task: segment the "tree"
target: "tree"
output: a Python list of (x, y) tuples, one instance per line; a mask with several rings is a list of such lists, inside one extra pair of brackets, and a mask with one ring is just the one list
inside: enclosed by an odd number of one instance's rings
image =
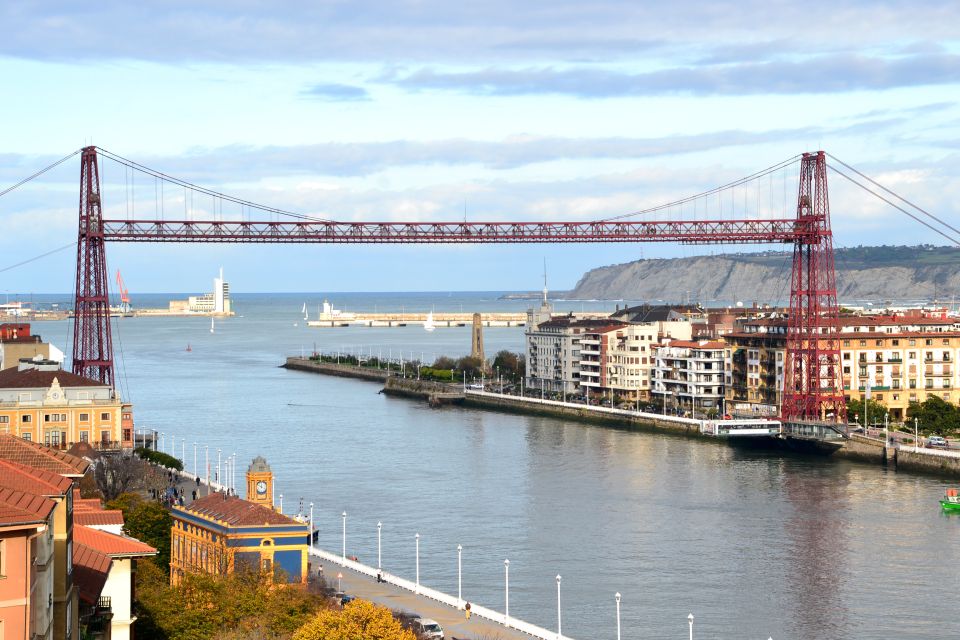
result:
[[(871, 399), (866, 401), (867, 419), (870, 424), (883, 423), (889, 414), (888, 410), (886, 406)], [(862, 427), (864, 419), (864, 401), (860, 399), (851, 399), (847, 404), (847, 411), (848, 421), (853, 422), (858, 422)]]
[(345, 605), (342, 610), (323, 610), (294, 633), (293, 640), (392, 640), (417, 640), (412, 631), (404, 630), (388, 609), (363, 600), (353, 600)]
[(152, 563), (145, 563), (137, 571), (137, 637), (143, 640), (232, 640), (289, 639), (291, 634), (311, 619), (327, 602), (325, 596), (295, 586), (278, 587), (271, 574), (243, 571), (227, 575), (187, 574), (179, 586), (170, 587), (168, 573)]
[(479, 359), (466, 356), (459, 359), (456, 363), (456, 369), (458, 373), (458, 377), (462, 378), (464, 373), (470, 378), (479, 377), (483, 367), (483, 362)]
[(493, 362), (494, 368), (499, 370), (503, 377), (511, 380), (515, 380), (519, 377), (523, 375), (524, 356), (505, 350), (501, 350), (496, 355)]
[(944, 436), (951, 436), (960, 431), (960, 411), (956, 406), (949, 403), (937, 396), (931, 396), (922, 403), (911, 403), (907, 411), (908, 422), (912, 422), (916, 417), (921, 432), (925, 434), (936, 434)]
[(172, 522), (171, 514), (159, 503), (154, 501), (146, 501), (137, 494), (129, 493), (124, 493), (106, 505), (108, 509), (118, 509), (122, 511), (125, 523), (123, 529), (127, 534), (152, 546), (158, 550), (158, 554), (154, 559), (159, 566), (166, 569), (169, 565), (170, 557), (170, 541)]
[(456, 368), (456, 362), (452, 358), (445, 356), (441, 356), (435, 360), (432, 366), (433, 369), (448, 370), (452, 370)]
[(96, 462), (93, 475), (97, 486), (104, 500), (109, 501), (126, 492), (137, 477), (141, 476), (140, 469), (141, 462), (133, 456), (128, 454), (118, 454), (114, 455), (102, 455)]

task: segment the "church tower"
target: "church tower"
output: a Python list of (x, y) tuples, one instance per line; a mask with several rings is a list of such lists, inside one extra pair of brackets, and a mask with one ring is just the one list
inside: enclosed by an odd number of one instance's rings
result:
[(273, 501), (273, 473), (266, 461), (262, 456), (257, 456), (252, 462), (248, 468), (246, 475), (247, 487), (247, 492), (246, 499), (251, 502), (265, 506), (269, 508), (274, 508)]

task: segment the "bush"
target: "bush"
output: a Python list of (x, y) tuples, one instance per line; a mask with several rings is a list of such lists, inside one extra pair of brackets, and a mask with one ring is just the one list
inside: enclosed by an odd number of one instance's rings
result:
[(142, 447), (135, 449), (135, 453), (142, 459), (158, 464), (163, 467), (180, 471), (184, 470), (182, 461), (166, 453)]

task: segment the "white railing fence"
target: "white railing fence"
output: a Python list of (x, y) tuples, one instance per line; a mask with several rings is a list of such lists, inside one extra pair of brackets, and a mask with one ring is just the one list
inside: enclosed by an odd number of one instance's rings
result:
[[(466, 601), (460, 601), (455, 597), (425, 586), (401, 577), (349, 559), (344, 560), (341, 555), (332, 553), (316, 547), (310, 547), (310, 554), (332, 563), (352, 570), (363, 575), (374, 578), (380, 573), (383, 581), (404, 590), (433, 600), (457, 610), (463, 610)], [(543, 640), (556, 640), (558, 632), (545, 629), (510, 616), (508, 620), (505, 614), (471, 602), (471, 614), (505, 626), (518, 630), (531, 636)], [(568, 636), (564, 635), (567, 640), (573, 640)]]

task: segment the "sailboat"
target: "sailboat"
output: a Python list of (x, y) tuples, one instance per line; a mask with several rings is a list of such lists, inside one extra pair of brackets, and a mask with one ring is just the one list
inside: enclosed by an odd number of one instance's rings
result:
[(192, 350), (190, 343), (187, 344), (186, 350), (187, 352), (191, 352)]
[(304, 315), (304, 321), (308, 321), (308, 317), (307, 306), (305, 302), (303, 305), (302, 312)]
[(215, 330), (214, 318), (211, 318), (211, 321), (210, 332), (214, 334)]
[(429, 332), (434, 330), (436, 328), (434, 322), (432, 309), (427, 315), (426, 319), (423, 326), (425, 330)]

